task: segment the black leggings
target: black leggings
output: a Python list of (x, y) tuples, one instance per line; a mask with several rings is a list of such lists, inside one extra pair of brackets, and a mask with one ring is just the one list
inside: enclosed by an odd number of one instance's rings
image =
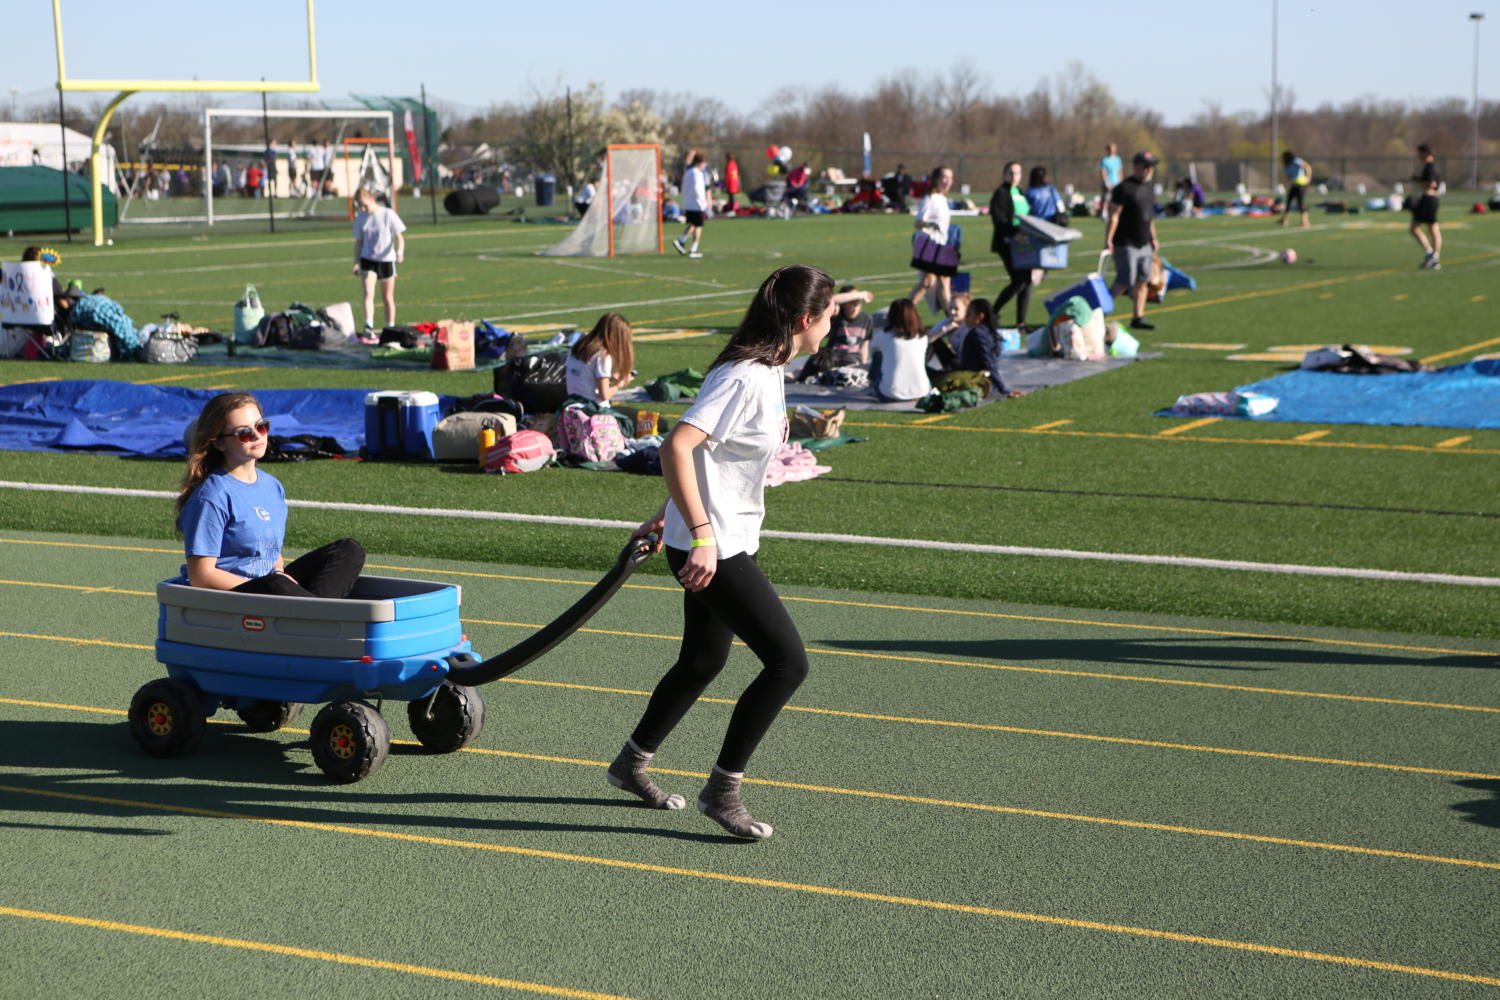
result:
[(364, 566), (365, 551), (359, 542), (345, 537), (303, 555), (285, 567), (285, 572), (296, 580), (275, 572), (250, 580), (234, 588), (234, 592), (300, 597), (345, 598), (351, 592)]
[[(684, 591), (684, 632), (678, 660), (657, 686), (631, 739), (643, 750), (654, 753), (726, 663), (733, 637), (739, 636), (762, 661), (762, 670), (745, 690), (734, 709), (717, 763), (722, 770), (741, 773), (782, 707), (806, 677), (808, 666), (804, 645), (788, 613), (752, 554), (741, 553), (718, 562), (715, 574), (707, 587), (697, 592)], [(674, 574), (680, 572), (688, 557), (687, 551), (668, 547), (665, 555)]]
[(999, 325), (999, 317), (1002, 309), (1013, 296), (1016, 300), (1017, 326), (1025, 327), (1032, 287), (1031, 268), (1019, 269), (1013, 267), (1010, 247), (1003, 243), (998, 253), (1010, 279), (1009, 283), (998, 295), (993, 306), (996, 324)]

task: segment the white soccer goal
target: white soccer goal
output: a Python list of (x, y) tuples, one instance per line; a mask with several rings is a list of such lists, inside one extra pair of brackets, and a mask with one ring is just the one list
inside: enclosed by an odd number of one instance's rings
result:
[[(204, 217), (162, 219), (149, 221), (205, 221), (209, 226), (218, 221), (266, 218), (265, 203), (242, 198), (214, 195), (213, 175), (221, 159), (235, 163), (260, 159), (265, 153), (265, 143), (215, 144), (213, 128), (216, 118), (305, 120), (308, 140), (280, 148), (284, 160), (277, 171), (272, 194), (276, 200), (276, 217), (305, 218), (352, 218), (352, 197), (375, 157), (375, 175), (385, 174), (380, 183), (392, 192), (402, 184), (402, 163), (394, 154), (394, 117), (391, 111), (357, 110), (261, 110), (210, 108), (204, 109)], [(350, 137), (351, 130), (375, 135)]]
[(620, 144), (607, 146), (596, 184), (597, 192), (580, 224), (560, 243), (539, 253), (551, 256), (613, 256), (623, 254), (663, 253), (664, 247), (662, 208), (660, 146), (652, 144)]

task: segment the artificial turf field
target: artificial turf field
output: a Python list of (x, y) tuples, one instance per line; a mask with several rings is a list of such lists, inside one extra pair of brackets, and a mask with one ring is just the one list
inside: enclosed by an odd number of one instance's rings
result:
[[(767, 844), (732, 843), (698, 814), (640, 810), (603, 783), (601, 772), (673, 653), (677, 602), (656, 560), (582, 633), (513, 680), (487, 687), (488, 725), (474, 750), (437, 758), (403, 744), (375, 777), (349, 788), (326, 784), (297, 732), (252, 736), (229, 715), (193, 756), (161, 763), (137, 752), (122, 719), (133, 689), (156, 675), (152, 586), (180, 563), (165, 500), (5, 490), (0, 512), (0, 628), (11, 668), (0, 701), (0, 830), (11, 875), (0, 903), (0, 995), (134, 997), (172, 982), (222, 996), (363, 991), (382, 996), (473, 995), (495, 986), (573, 996), (1446, 997), (1489, 994), (1500, 982), (1496, 919), (1500, 778), (1494, 734), (1500, 644), (1494, 588), (775, 539), (763, 554), (812, 650), (812, 674), (755, 758), (746, 799), (778, 832)], [(1247, 384), (1294, 363), (1228, 357), (1346, 340), (1402, 348), (1444, 364), (1495, 350), (1500, 225), (1483, 218), (1449, 226), (1443, 272), (1421, 272), (1399, 217), (1376, 215), (1289, 232), (1252, 219), (1164, 221), (1166, 254), (1201, 284), (1153, 311), (1160, 359), (949, 417), (851, 413), (850, 430), (870, 439), (826, 453), (831, 476), (770, 491), (768, 529), (1495, 577), (1499, 431), (1153, 419), (1178, 394)], [(510, 325), (586, 324), (617, 306), (640, 328), (710, 332), (639, 343), (642, 378), (709, 360), (766, 270), (793, 259), (818, 264), (889, 299), (909, 288), (903, 219), (880, 217), (710, 224), (705, 259), (538, 260), (561, 228), (488, 222), (412, 230), (400, 287), (404, 321), (482, 315)], [(356, 533), (385, 573), (462, 581), (470, 636), (482, 652), (500, 650), (555, 614), (613, 558), (620, 529), (293, 509), (289, 548)], [(64, 248), (63, 276), (107, 287), (141, 323), (168, 309), (221, 328), (246, 280), (275, 306), (348, 298), (347, 238), (329, 233), (143, 239), (104, 250)], [(638, 520), (661, 500), (657, 480), (563, 469), (500, 480), (457, 466), (311, 462), (275, 469), (293, 498)], [(177, 369), (0, 363), (0, 382), (88, 376), (201, 387), (353, 386), (477, 393), (488, 374), (258, 367), (252, 355)], [(171, 490), (176, 464), (96, 455), (0, 453), (0, 481)], [(714, 755), (729, 706), (754, 669), (743, 649), (662, 753), (663, 783), (690, 796)], [(1312, 260), (1294, 267), (1254, 262), (1286, 245)], [(998, 288), (998, 268), (975, 251), (978, 291)], [(384, 713), (407, 739), (404, 706)]]

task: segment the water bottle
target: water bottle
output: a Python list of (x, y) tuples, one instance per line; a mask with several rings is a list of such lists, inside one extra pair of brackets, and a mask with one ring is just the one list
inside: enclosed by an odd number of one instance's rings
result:
[(485, 427), (480, 430), (479, 440), (478, 459), (481, 464), (484, 462), (486, 452), (495, 445), (497, 439), (495, 430), (490, 427)]

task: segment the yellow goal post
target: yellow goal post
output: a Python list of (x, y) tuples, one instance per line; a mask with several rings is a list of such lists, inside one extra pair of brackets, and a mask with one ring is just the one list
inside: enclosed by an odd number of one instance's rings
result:
[(58, 72), (57, 88), (62, 92), (119, 91), (102, 113), (93, 134), (90, 158), (94, 245), (104, 246), (103, 210), (100, 150), (107, 125), (120, 104), (134, 94), (141, 92), (204, 92), (311, 93), (318, 91), (315, 33), (314, 0), (306, 0), (306, 14), (308, 49), (308, 79), (304, 81), (269, 81), (114, 79), (92, 79), (70, 78), (66, 69), (62, 21), (61, 0), (52, 0)]

